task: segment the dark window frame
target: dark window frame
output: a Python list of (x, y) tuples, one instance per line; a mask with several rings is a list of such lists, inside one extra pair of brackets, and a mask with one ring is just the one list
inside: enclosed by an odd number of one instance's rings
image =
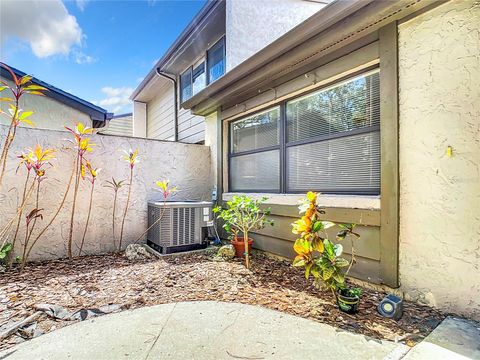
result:
[[(180, 103), (182, 104), (189, 99), (195, 95), (193, 92), (193, 73), (195, 69), (203, 63), (205, 75), (206, 76), (204, 89), (213, 82), (219, 79), (219, 78), (211, 82), (209, 74), (208, 57), (208, 52), (215, 47), (220, 43), (224, 44), (223, 45), (223, 52), (224, 72), (221, 77), (225, 76), (226, 70), (226, 44), (225, 35), (224, 35), (219, 39), (211, 46), (206, 49), (203, 56), (203, 61), (199, 64), (197, 62), (189, 66), (180, 74), (179, 78), (178, 85), (180, 89)], [(182, 90), (181, 79), (183, 75), (190, 71), (190, 85), (192, 89), (192, 95), (188, 99), (184, 99), (182, 95)], [(197, 67), (193, 65), (198, 64)]]
[[(207, 86), (212, 83), (216, 81), (225, 75), (226, 71), (226, 46), (225, 35), (224, 35), (210, 47), (206, 50), (205, 54), (206, 72), (206, 78)], [(210, 76), (209, 65), (209, 61), (208, 56), (210, 51), (211, 51), (219, 45), (220, 44), (224, 45), (223, 46), (223, 58), (222, 58), (224, 65), (224, 71), (222, 75), (218, 78), (212, 81), (211, 82)]]
[[(314, 143), (368, 133), (380, 132), (380, 124), (368, 126), (347, 131), (328, 135), (323, 135), (297, 141), (287, 142), (287, 121), (286, 108), (288, 102), (304, 97), (332, 86), (355, 78), (361, 75), (367, 76), (376, 71), (380, 71), (379, 66), (374, 66), (346, 76), (326, 85), (316, 89), (310, 90), (297, 96), (283, 100), (275, 105), (247, 115), (247, 116), (229, 122), (227, 134), (228, 138), (227, 147), (228, 145), (228, 170), (228, 192), (249, 193), (295, 194), (301, 194), (306, 192), (289, 190), (287, 184), (288, 173), (287, 154), (287, 148)], [(279, 178), (280, 190), (270, 190), (247, 189), (237, 190), (232, 187), (231, 158), (243, 155), (247, 155), (264, 152), (274, 150), (279, 150), (280, 170)], [(260, 113), (275, 109), (278, 106), (280, 112), (279, 123), (279, 130), (280, 132), (279, 145), (270, 146), (251, 150), (233, 153), (231, 152), (232, 146), (232, 124)], [(323, 191), (321, 192), (325, 194), (352, 195), (380, 195), (380, 187), (377, 192), (366, 189), (347, 190), (343, 189)]]

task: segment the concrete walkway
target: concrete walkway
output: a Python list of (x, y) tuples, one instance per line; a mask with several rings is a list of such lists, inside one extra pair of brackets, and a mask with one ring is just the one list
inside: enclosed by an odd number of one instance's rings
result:
[(399, 359), (409, 350), (406, 346), (392, 342), (369, 339), (364, 336), (343, 331), (327, 325), (259, 307), (234, 303), (212, 302), (182, 302), (138, 309), (105, 316), (75, 324), (41, 336), (0, 354), (0, 359), (73, 360), (132, 359), (197, 359), (280, 359), (285, 360), (330, 359)]

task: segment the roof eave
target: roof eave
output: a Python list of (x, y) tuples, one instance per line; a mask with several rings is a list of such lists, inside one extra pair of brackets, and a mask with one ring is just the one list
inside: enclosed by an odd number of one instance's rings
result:
[(189, 24), (182, 32), (161, 58), (160, 58), (146, 76), (133, 92), (130, 97), (130, 100), (135, 101), (138, 96), (141, 92), (147, 85), (156, 75), (156, 69), (159, 68), (161, 69), (178, 50), (185, 40), (196, 31), (196, 24), (204, 18), (208, 17), (212, 12), (215, 7), (223, 0), (209, 0), (200, 10), (195, 16)]

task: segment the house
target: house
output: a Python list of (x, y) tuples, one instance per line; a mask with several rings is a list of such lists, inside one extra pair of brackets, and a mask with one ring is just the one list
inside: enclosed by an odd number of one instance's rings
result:
[[(35, 109), (34, 113), (30, 118), (37, 128), (55, 130), (65, 130), (64, 125), (71, 125), (76, 122), (81, 122), (95, 128), (103, 128), (112, 118), (113, 114), (109, 113), (104, 109), (45, 82), (37, 78), (33, 77), (31, 81), (34, 84), (46, 87), (45, 96), (38, 96), (26, 94), (20, 100), (20, 107), (23, 109)], [(0, 77), (2, 81), (6, 81), (10, 86), (13, 86), (12, 77), (10, 73), (2, 66), (0, 66)], [(18, 78), (27, 75), (27, 74), (17, 69), (7, 65)], [(0, 108), (5, 111), (8, 106), (8, 102), (0, 102)], [(0, 124), (9, 124), (9, 120), (4, 117), (0, 117)], [(3, 97), (9, 97), (6, 89), (2, 94)]]
[(261, 2), (227, 0), (208, 3), (131, 96), (134, 101), (134, 131), (147, 136), (181, 141), (202, 142), (210, 146), (212, 157), (212, 188), (221, 202), (238, 193), (268, 197), (275, 225), (253, 235), (256, 248), (290, 258), (294, 239), (290, 226), (297, 214), (296, 203), (308, 189), (321, 192), (320, 204), (325, 207), (327, 221), (357, 223), (362, 238), (356, 245), (357, 266), (353, 276), (422, 303), (480, 319), (480, 106), (480, 8), (474, 0), (456, 1), (406, 0), (394, 1), (353, 0), (326, 3), (303, 1), (279, 1)]
[(114, 115), (109, 123), (108, 122), (108, 126), (104, 131), (102, 128), (101, 133), (104, 134), (120, 136), (133, 136), (133, 113), (126, 113), (124, 114)]

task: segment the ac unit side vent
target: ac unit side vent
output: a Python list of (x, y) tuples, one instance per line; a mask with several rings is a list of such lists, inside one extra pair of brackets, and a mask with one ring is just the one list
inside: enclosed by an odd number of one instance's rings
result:
[[(186, 250), (196, 248), (203, 246), (202, 229), (207, 226), (207, 221), (211, 221), (211, 208), (212, 204), (208, 202), (183, 202), (179, 203), (171, 202), (164, 205), (157, 203), (150, 203), (148, 209), (148, 226), (153, 226), (148, 232), (147, 237), (147, 241), (151, 246), (165, 254), (167, 253)], [(154, 226), (151, 225), (158, 221)], [(161, 215), (162, 219), (158, 220)]]

